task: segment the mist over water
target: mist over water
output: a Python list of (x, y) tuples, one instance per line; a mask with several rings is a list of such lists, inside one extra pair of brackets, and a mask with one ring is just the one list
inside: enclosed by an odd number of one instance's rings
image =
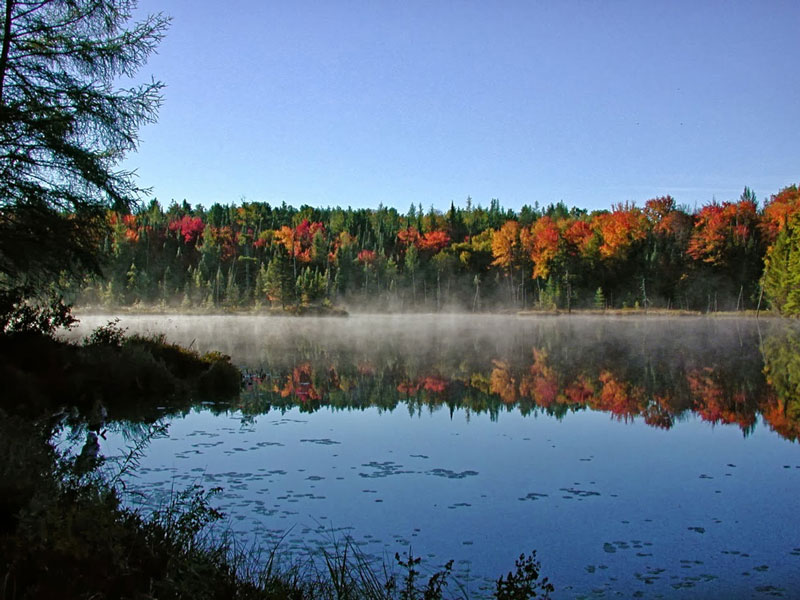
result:
[[(579, 353), (595, 348), (598, 342), (612, 343), (619, 347), (640, 347), (651, 354), (667, 348), (710, 355), (737, 342), (741, 344), (758, 334), (759, 323), (752, 319), (713, 319), (701, 317), (647, 317), (545, 316), (539, 317), (457, 313), (456, 314), (359, 314), (344, 318), (235, 316), (160, 316), (138, 315), (120, 317), (120, 325), (132, 333), (165, 334), (167, 339), (203, 351), (217, 350), (230, 355), (235, 363), (248, 367), (256, 366), (263, 357), (287, 353), (296, 354), (299, 349), (312, 345), (331, 351), (368, 352), (389, 346), (396, 353), (411, 355), (432, 350), (482, 355), (495, 351), (504, 352), (526, 343), (530, 345), (540, 342), (566, 344)], [(79, 337), (111, 320), (109, 316), (83, 315), (79, 326), (70, 335)], [(784, 325), (761, 322), (762, 334)]]
[[(535, 548), (560, 597), (731, 597), (790, 596), (800, 583), (800, 527), (794, 506), (800, 485), (799, 398), (791, 384), (800, 345), (797, 329), (783, 322), (698, 318), (611, 318), (436, 315), (356, 315), (349, 318), (126, 316), (119, 323), (133, 333), (166, 333), (167, 339), (203, 351), (220, 350), (247, 371), (239, 403), (218, 410), (206, 405), (171, 419), (169, 437), (151, 443), (135, 484), (150, 498), (193, 483), (225, 488), (219, 503), (241, 535), (269, 546), (285, 535), (284, 547), (299, 552), (329, 543), (331, 535), (351, 536), (367, 554), (390, 557), (410, 547), (433, 567), (455, 558), (460, 575), (476, 591), (483, 580), (509, 569), (517, 555)], [(77, 337), (108, 321), (108, 317), (84, 316)], [(111, 437), (105, 452), (119, 451), (125, 441)]]

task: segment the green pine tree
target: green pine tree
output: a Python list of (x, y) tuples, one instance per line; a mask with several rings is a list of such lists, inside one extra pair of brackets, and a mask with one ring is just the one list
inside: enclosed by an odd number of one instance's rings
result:
[(295, 283), (293, 273), (292, 264), (287, 254), (282, 248), (277, 248), (268, 266), (266, 276), (266, 292), (269, 297), (280, 303), (283, 308), (295, 301)]
[(257, 309), (261, 307), (266, 297), (267, 273), (267, 268), (263, 262), (260, 266), (255, 279), (254, 298), (254, 304)]
[(224, 302), (226, 306), (233, 308), (238, 306), (240, 301), (240, 290), (236, 281), (234, 264), (228, 270), (227, 280), (225, 290), (225, 298)]
[(772, 307), (780, 313), (790, 315), (800, 314), (800, 292), (797, 288), (800, 283), (800, 221), (796, 218), (787, 224), (778, 236), (773, 246), (769, 249), (765, 258), (765, 266), (762, 281), (763, 290)]
[(594, 298), (594, 305), (597, 310), (606, 310), (606, 300), (603, 292), (602, 287), (598, 287), (595, 293)]

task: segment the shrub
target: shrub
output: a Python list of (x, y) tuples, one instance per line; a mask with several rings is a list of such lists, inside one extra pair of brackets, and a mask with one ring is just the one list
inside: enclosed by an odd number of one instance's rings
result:
[(546, 577), (539, 581), (541, 566), (540, 562), (536, 559), (536, 552), (532, 551), (527, 558), (523, 553), (515, 562), (516, 571), (508, 573), (505, 579), (501, 576), (496, 583), (495, 599), (500, 600), (528, 600), (534, 598), (549, 598), (549, 594), (554, 591), (554, 587)]
[(21, 290), (0, 291), (0, 333), (37, 333), (52, 336), (59, 327), (68, 329), (78, 321), (71, 315), (71, 306), (64, 303), (62, 297), (51, 297), (43, 306), (27, 300)]
[(117, 318), (112, 321), (109, 321), (106, 325), (98, 327), (88, 336), (84, 340), (84, 346), (108, 346), (120, 348), (125, 338), (126, 328), (119, 327), (119, 319)]

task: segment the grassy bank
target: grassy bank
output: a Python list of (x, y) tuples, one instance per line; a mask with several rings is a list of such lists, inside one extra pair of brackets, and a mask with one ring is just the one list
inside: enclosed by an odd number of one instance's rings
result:
[(773, 311), (767, 310), (756, 311), (751, 309), (738, 311), (720, 311), (706, 312), (677, 309), (656, 308), (652, 309), (632, 308), (622, 309), (575, 309), (568, 311), (562, 309), (556, 310), (531, 310), (519, 311), (515, 314), (522, 316), (541, 316), (545, 315), (562, 316), (572, 315), (581, 316), (614, 317), (695, 317), (718, 318), (785, 318)]
[(5, 389), (0, 406), (13, 414), (25, 414), (33, 417), (73, 409), (89, 415), (100, 404), (108, 414), (107, 418), (115, 420), (130, 419), (151, 421), (157, 417), (153, 410), (156, 405), (166, 405), (176, 410), (188, 410), (195, 401), (212, 398), (218, 400), (239, 396), (240, 373), (227, 356), (217, 353), (200, 354), (169, 343), (162, 337), (126, 336), (114, 323), (96, 331), (79, 346), (36, 331), (13, 332), (0, 335), (0, 375)]
[(130, 305), (109, 306), (103, 305), (79, 305), (75, 307), (75, 312), (79, 314), (109, 315), (132, 314), (155, 315), (230, 315), (271, 316), (276, 317), (289, 316), (347, 317), (349, 313), (344, 307), (319, 305), (291, 305), (284, 308), (280, 307), (252, 307), (248, 308), (200, 307), (185, 307), (163, 304), (146, 304), (138, 303)]

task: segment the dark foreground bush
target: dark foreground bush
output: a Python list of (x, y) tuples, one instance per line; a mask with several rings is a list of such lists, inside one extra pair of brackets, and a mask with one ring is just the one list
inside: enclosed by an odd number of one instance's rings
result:
[(45, 431), (20, 418), (0, 413), (0, 468), (4, 519), (0, 523), (0, 597), (4, 600), (38, 598), (263, 598), (258, 586), (239, 576), (225, 544), (204, 544), (200, 534), (204, 527), (219, 514), (207, 504), (207, 496), (193, 490), (177, 496), (170, 507), (147, 518), (121, 506), (116, 489), (105, 483), (96, 470), (82, 468), (81, 456), (66, 456), (58, 452), (44, 439)]
[(89, 414), (100, 403), (110, 419), (138, 419), (151, 422), (157, 418), (156, 406), (166, 406), (177, 411), (188, 410), (195, 401), (210, 399), (221, 401), (238, 397), (242, 375), (226, 355), (216, 353), (200, 354), (168, 342), (161, 336), (128, 336), (113, 322), (91, 334), (81, 346), (56, 339), (48, 332), (31, 330), (0, 333), (0, 373), (6, 389), (0, 405), (10, 412), (35, 416), (67, 409)]

